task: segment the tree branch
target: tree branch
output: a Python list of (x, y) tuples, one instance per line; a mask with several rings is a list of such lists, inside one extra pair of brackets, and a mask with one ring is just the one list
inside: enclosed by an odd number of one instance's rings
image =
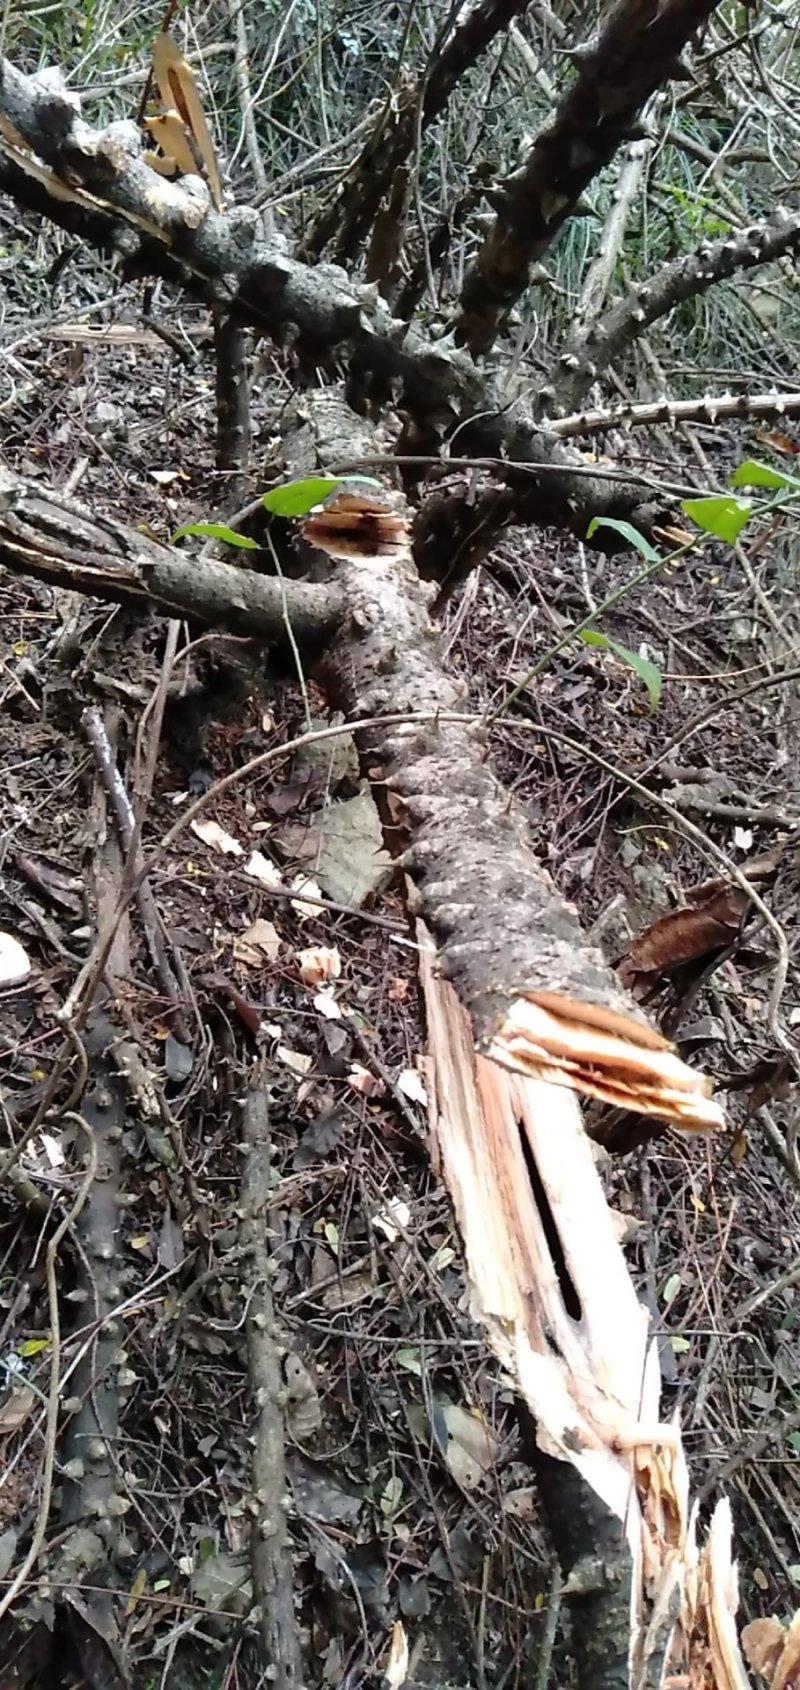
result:
[(388, 99), (338, 199), (321, 215), (302, 244), (303, 256), (318, 256), (335, 237), (334, 258), (340, 263), (354, 259), (375, 218), (382, 198), (388, 193), (395, 171), (411, 157), (417, 141), (418, 128), (426, 129), (445, 108), (459, 80), (485, 52), (497, 34), (506, 29), (512, 18), (524, 11), (529, 0), (477, 0), (464, 12), (452, 36), (433, 58), (418, 81), (397, 99)]
[(618, 0), (597, 42), (581, 62), (575, 82), (563, 98), (552, 123), (538, 135), (522, 167), (507, 178), (496, 196), (498, 216), (464, 282), (457, 334), (475, 355), (490, 350), (512, 307), (528, 285), (532, 265), (544, 256), (564, 222), (573, 214), (582, 193), (628, 139), (648, 98), (677, 72), (683, 48), (716, 8), (717, 0), (667, 0), (659, 7), (650, 0)]
[(699, 422), (712, 425), (733, 417), (768, 419), (800, 415), (800, 391), (753, 395), (746, 394), (706, 395), (686, 400), (673, 400), (666, 396), (651, 402), (621, 404), (603, 409), (589, 410), (558, 419), (553, 425), (553, 431), (561, 438), (592, 435), (609, 429), (662, 425), (673, 427), (683, 424)]
[(678, 305), (743, 270), (757, 267), (800, 250), (800, 213), (779, 209), (771, 222), (749, 226), (736, 234), (701, 243), (693, 253), (674, 261), (649, 281), (630, 289), (628, 297), (616, 304), (589, 332), (580, 344), (566, 343), (558, 361), (561, 377), (557, 379), (558, 400), (562, 409), (575, 409), (594, 380), (629, 347), (647, 328)]
[[(593, 515), (625, 514), (646, 532), (652, 513), (642, 509), (640, 486), (587, 475), (583, 458), (534, 421), (522, 402), (510, 405), (449, 335), (433, 342), (416, 326), (395, 318), (375, 284), (358, 285), (334, 265), (305, 266), (256, 236), (258, 215), (244, 206), (217, 214), (201, 179), (191, 177), (173, 181), (152, 171), (143, 158), (141, 139), (133, 123), (116, 122), (99, 131), (84, 122), (58, 71), (27, 77), (5, 60), (0, 67), (0, 190), (97, 247), (121, 253), (132, 272), (165, 276), (272, 338), (291, 333), (301, 356), (323, 366), (338, 349), (345, 348), (352, 376), (385, 387), (395, 384), (401, 405), (414, 417), (425, 452), (437, 458), (444, 440), (457, 437), (459, 453), (523, 466), (525, 520), (537, 513), (584, 536)], [(8, 140), (8, 125), (45, 163)]]
[(228, 632), (284, 643), (289, 620), (295, 637), (311, 648), (320, 647), (334, 634), (345, 607), (339, 587), (278, 580), (208, 558), (201, 559), (161, 545), (109, 516), (95, 517), (65, 495), (15, 476), (0, 467), (0, 563), (16, 573), (30, 574), (51, 584), (115, 602), (149, 604), (171, 616), (179, 615)]

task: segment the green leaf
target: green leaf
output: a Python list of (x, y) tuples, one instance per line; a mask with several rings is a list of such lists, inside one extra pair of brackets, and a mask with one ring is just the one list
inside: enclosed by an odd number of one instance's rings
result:
[(765, 487), (777, 489), (784, 488), (800, 490), (800, 479), (755, 460), (746, 460), (734, 472), (730, 478), (731, 485), (736, 486)]
[(647, 560), (654, 563), (661, 561), (661, 555), (638, 529), (632, 524), (623, 519), (608, 517), (595, 517), (591, 521), (587, 530), (587, 539), (591, 538), (598, 528), (607, 527), (617, 532), (624, 538)]
[(48, 1337), (24, 1340), (17, 1344), (16, 1352), (19, 1357), (25, 1359), (30, 1358), (49, 1348), (51, 1339)]
[(674, 1354), (679, 1355), (688, 1352), (690, 1348), (690, 1340), (684, 1336), (680, 1335), (675, 1335), (670, 1340), (671, 1346)]
[(657, 666), (648, 659), (620, 644), (598, 630), (590, 629), (582, 630), (579, 637), (585, 644), (609, 650), (634, 670), (644, 684), (649, 696), (651, 713), (657, 709), (661, 699), (662, 689), (662, 675)]
[(674, 1299), (678, 1292), (682, 1283), (681, 1274), (676, 1272), (669, 1276), (664, 1286), (662, 1294), (662, 1299), (665, 1306), (670, 1304)]
[(312, 509), (320, 504), (338, 487), (342, 485), (343, 477), (313, 477), (287, 483), (263, 495), (262, 502), (265, 508), (273, 514), (285, 518), (293, 518), (308, 514)]
[(752, 501), (726, 495), (681, 501), (681, 510), (705, 532), (728, 543), (734, 542), (752, 515)]
[(259, 549), (258, 542), (232, 529), (224, 523), (206, 522), (184, 524), (172, 534), (171, 540), (173, 544), (183, 537), (193, 535), (216, 539), (241, 549)]
[(412, 1348), (401, 1348), (396, 1353), (395, 1359), (398, 1366), (421, 1377), (422, 1369), (419, 1350)]

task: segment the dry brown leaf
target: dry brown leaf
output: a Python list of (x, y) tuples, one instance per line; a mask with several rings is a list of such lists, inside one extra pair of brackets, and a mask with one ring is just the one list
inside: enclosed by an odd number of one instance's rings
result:
[(272, 922), (261, 918), (255, 921), (240, 935), (234, 937), (232, 951), (234, 959), (245, 966), (262, 967), (265, 961), (273, 961), (277, 959), (282, 941), (280, 935)]
[(34, 1392), (26, 1388), (12, 1391), (8, 1398), (0, 1406), (0, 1432), (11, 1432), (17, 1430), (26, 1420), (34, 1406), (36, 1399)]
[[(196, 145), (207, 174), (209, 187), (216, 210), (223, 211), (221, 185), (214, 146), (198, 94), (193, 72), (176, 45), (167, 34), (162, 33), (156, 36), (153, 53), (153, 72), (165, 111), (169, 114), (177, 113)], [(192, 157), (188, 173), (195, 172), (197, 167)]]
[(631, 988), (649, 988), (653, 981), (668, 971), (688, 962), (699, 960), (728, 945), (736, 938), (748, 900), (743, 890), (732, 882), (711, 883), (702, 902), (670, 911), (656, 920), (634, 939), (625, 954), (617, 961), (617, 971), (622, 984)]
[(774, 1615), (750, 1622), (742, 1629), (741, 1640), (743, 1651), (750, 1666), (770, 1686), (770, 1690), (796, 1690), (800, 1680), (800, 1612), (797, 1612), (787, 1628)]

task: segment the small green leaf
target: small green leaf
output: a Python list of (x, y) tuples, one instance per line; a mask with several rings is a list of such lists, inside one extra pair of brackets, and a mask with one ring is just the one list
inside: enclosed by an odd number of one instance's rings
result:
[(607, 527), (617, 532), (624, 538), (646, 559), (651, 562), (661, 562), (661, 555), (638, 529), (632, 524), (623, 519), (608, 517), (595, 517), (591, 521), (587, 530), (587, 539), (591, 538), (598, 528)]
[(746, 460), (734, 472), (730, 478), (731, 485), (735, 486), (764, 487), (777, 489), (784, 488), (800, 491), (800, 479), (755, 460)]
[(673, 1353), (677, 1355), (685, 1353), (690, 1349), (690, 1340), (682, 1335), (675, 1335), (670, 1340)]
[(324, 1228), (324, 1236), (330, 1248), (334, 1254), (338, 1254), (339, 1246), (339, 1231), (334, 1222), (326, 1222)]
[(662, 689), (662, 675), (657, 666), (648, 659), (620, 644), (598, 630), (590, 629), (582, 630), (579, 637), (586, 644), (608, 650), (634, 670), (644, 684), (649, 696), (651, 713), (657, 709), (661, 699)]
[(19, 1357), (26, 1359), (34, 1356), (49, 1348), (51, 1340), (48, 1334), (48, 1337), (25, 1340), (21, 1341), (16, 1347), (16, 1352)]
[(665, 1306), (669, 1305), (673, 1301), (681, 1286), (682, 1282), (681, 1275), (676, 1272), (669, 1276), (663, 1288), (662, 1299)]
[(422, 1373), (420, 1354), (417, 1349), (409, 1348), (401, 1348), (396, 1353), (395, 1359), (398, 1366), (421, 1377)]
[(707, 533), (727, 543), (734, 543), (752, 514), (752, 501), (724, 495), (682, 501), (681, 508), (684, 513)]
[(342, 477), (314, 477), (290, 482), (263, 495), (262, 502), (265, 508), (273, 514), (285, 518), (293, 518), (305, 515), (321, 503), (338, 487), (342, 485)]
[(241, 549), (258, 549), (258, 542), (232, 529), (224, 523), (206, 522), (184, 524), (172, 534), (171, 540), (173, 544), (185, 536), (199, 536), (216, 539)]
[(787, 1443), (794, 1453), (800, 1455), (800, 1431), (793, 1431), (788, 1434), (786, 1439)]

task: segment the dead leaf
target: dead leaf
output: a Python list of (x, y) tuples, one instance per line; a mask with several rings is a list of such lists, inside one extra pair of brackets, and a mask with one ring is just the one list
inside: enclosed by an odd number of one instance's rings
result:
[(286, 1413), (286, 1425), (289, 1435), (299, 1443), (306, 1442), (309, 1436), (318, 1429), (322, 1421), (322, 1413), (315, 1381), (312, 1374), (305, 1365), (301, 1357), (294, 1352), (288, 1352), (284, 1360), (284, 1377), (287, 1404)]
[(400, 1690), (408, 1678), (409, 1666), (409, 1652), (408, 1641), (404, 1626), (400, 1620), (396, 1620), (392, 1627), (389, 1655), (384, 1672), (385, 1690)]
[(800, 1613), (796, 1613), (787, 1628), (774, 1616), (757, 1619), (744, 1626), (741, 1635), (742, 1648), (749, 1664), (757, 1674), (767, 1682), (771, 1690), (796, 1690), (800, 1668)]
[(33, 1408), (37, 1398), (32, 1390), (24, 1388), (12, 1392), (0, 1406), (0, 1432), (12, 1432), (19, 1428), (27, 1418)]
[(731, 944), (740, 932), (742, 916), (749, 903), (745, 892), (732, 882), (710, 882), (703, 902), (694, 902), (661, 916), (636, 937), (616, 965), (621, 983), (640, 995), (665, 973), (691, 961), (698, 961)]
[(347, 1083), (356, 1091), (367, 1097), (384, 1096), (386, 1089), (382, 1080), (372, 1074), (360, 1064), (354, 1062), (347, 1076)]
[(241, 935), (234, 936), (232, 952), (235, 961), (245, 966), (254, 967), (262, 967), (265, 961), (275, 961), (279, 954), (282, 941), (280, 935), (272, 922), (262, 918), (255, 920)]
[(214, 820), (209, 818), (192, 820), (190, 825), (192, 832), (204, 843), (210, 848), (221, 853), (238, 857), (243, 855), (243, 848), (240, 843)]
[(435, 1405), (437, 1420), (441, 1419), (446, 1429), (447, 1439), (443, 1452), (445, 1463), (456, 1481), (464, 1491), (473, 1489), (493, 1466), (497, 1455), (498, 1440), (479, 1410), (452, 1403), (445, 1398), (438, 1398)]
[(367, 898), (386, 884), (393, 870), (392, 860), (384, 846), (382, 827), (376, 804), (366, 783), (356, 797), (331, 804), (322, 814), (319, 821), (320, 841), (316, 861), (316, 875), (323, 893), (333, 901), (354, 908), (362, 907)]
[(320, 887), (314, 879), (300, 874), (291, 881), (291, 889), (296, 893), (305, 893), (306, 899), (313, 898), (318, 901), (310, 903), (297, 896), (291, 899), (291, 906), (299, 915), (307, 917), (318, 917), (324, 901)]
[(297, 960), (304, 985), (318, 987), (340, 977), (341, 973), (341, 958), (337, 949), (319, 946), (312, 946), (297, 952)]
[(295, 1073), (306, 1076), (312, 1066), (312, 1056), (292, 1050), (280, 1043), (276, 1053), (285, 1064)]
[(411, 1101), (420, 1104), (423, 1108), (427, 1107), (427, 1093), (420, 1073), (415, 1069), (406, 1069), (401, 1072), (397, 1080), (397, 1086), (401, 1093)]
[(31, 971), (31, 965), (26, 951), (20, 941), (7, 932), (0, 932), (0, 987), (18, 985), (27, 978)]
[(259, 851), (253, 851), (245, 867), (245, 874), (269, 887), (278, 888), (283, 886), (282, 876), (276, 866)]

